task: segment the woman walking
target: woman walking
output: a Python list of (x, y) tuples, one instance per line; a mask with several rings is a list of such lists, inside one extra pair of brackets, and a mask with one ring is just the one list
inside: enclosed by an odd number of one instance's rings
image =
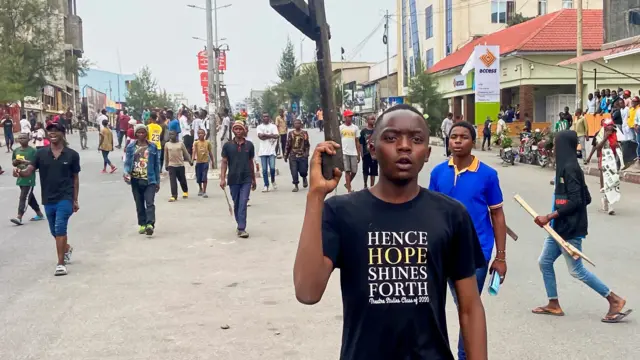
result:
[(104, 160), (102, 174), (106, 173), (107, 166), (110, 166), (110, 173), (114, 173), (117, 169), (111, 162), (109, 159), (109, 153), (113, 151), (114, 146), (113, 141), (113, 134), (111, 130), (108, 126), (108, 120), (103, 120), (102, 123), (103, 127), (100, 132), (99, 139), (99, 151), (101, 151)]

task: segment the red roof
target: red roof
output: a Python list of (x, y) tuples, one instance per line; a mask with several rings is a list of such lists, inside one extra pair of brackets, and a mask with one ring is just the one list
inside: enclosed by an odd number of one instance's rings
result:
[[(428, 70), (429, 73), (434, 73), (464, 65), (476, 46), (480, 44), (499, 45), (501, 56), (515, 51), (528, 52), (545, 52), (576, 51), (577, 29), (577, 13), (575, 9), (565, 9), (541, 16), (487, 35), (472, 41), (437, 63)], [(600, 50), (603, 40), (603, 14), (602, 10), (591, 9), (593, 10), (583, 10), (583, 51), (595, 51)]]

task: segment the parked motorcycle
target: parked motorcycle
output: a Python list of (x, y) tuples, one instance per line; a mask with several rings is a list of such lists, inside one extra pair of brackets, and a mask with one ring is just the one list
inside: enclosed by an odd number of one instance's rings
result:
[(531, 132), (524, 132), (520, 134), (520, 145), (518, 151), (518, 157), (520, 163), (533, 164), (534, 156), (531, 148), (534, 142)]
[(503, 163), (514, 165), (517, 154), (518, 149), (510, 146), (501, 149), (500, 153)]

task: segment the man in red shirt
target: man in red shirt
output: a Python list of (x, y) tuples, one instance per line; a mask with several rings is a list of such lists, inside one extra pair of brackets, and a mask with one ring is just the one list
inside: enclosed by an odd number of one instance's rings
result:
[(117, 136), (118, 136), (118, 144), (117, 148), (120, 149), (122, 145), (123, 138), (125, 135), (129, 126), (129, 122), (131, 119), (128, 115), (128, 114), (126, 109), (121, 112), (121, 114), (118, 119), (119, 127), (120, 131), (119, 129)]

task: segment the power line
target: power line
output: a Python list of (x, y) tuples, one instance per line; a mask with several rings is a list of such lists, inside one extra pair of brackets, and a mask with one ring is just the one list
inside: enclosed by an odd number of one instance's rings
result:
[(353, 50), (349, 53), (348, 60), (349, 61), (350, 61), (358, 55), (363, 49), (366, 44), (375, 34), (380, 28), (383, 24), (385, 19), (384, 16), (376, 25), (372, 31), (359, 43), (355, 46)]

